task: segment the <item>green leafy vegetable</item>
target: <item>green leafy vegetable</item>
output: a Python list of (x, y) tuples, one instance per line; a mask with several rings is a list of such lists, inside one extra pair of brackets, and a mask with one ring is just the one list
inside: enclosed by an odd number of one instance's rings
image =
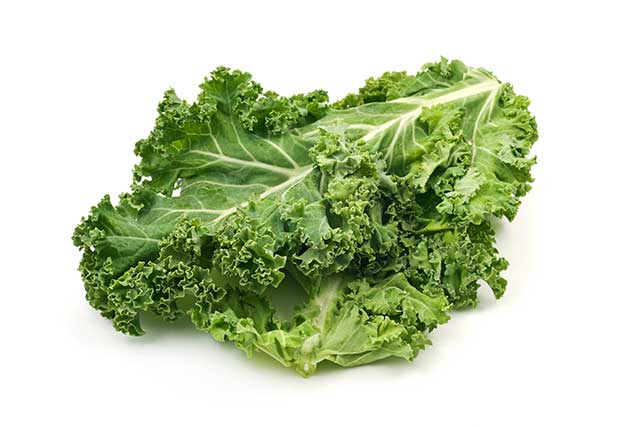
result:
[[(142, 159), (135, 168), (131, 193), (122, 194), (116, 207), (106, 195), (76, 229), (72, 240), (83, 252), (80, 268), (89, 302), (121, 332), (141, 336), (140, 313), (150, 311), (169, 321), (185, 316), (217, 340), (231, 340), (249, 355), (258, 350), (307, 377), (323, 359), (344, 366), (354, 366), (393, 356), (411, 360), (430, 342), (425, 334), (448, 320), (449, 309), (476, 306), (479, 283), (487, 283), (499, 299), (507, 284), (500, 274), (508, 265), (497, 253), (490, 217), (513, 218), (532, 180), (530, 149), (537, 136), (535, 121), (527, 110), (529, 102), (485, 70), (446, 60), (426, 65), (414, 75), (395, 72), (370, 80), (358, 92), (330, 105), (326, 91), (284, 97), (265, 90), (246, 73), (219, 68), (203, 82), (198, 100), (193, 105), (181, 100), (169, 89), (159, 106), (157, 123), (149, 137), (136, 143), (135, 152)], [(294, 293), (295, 288), (303, 290), (307, 299), (286, 319), (273, 304), (274, 292)]]

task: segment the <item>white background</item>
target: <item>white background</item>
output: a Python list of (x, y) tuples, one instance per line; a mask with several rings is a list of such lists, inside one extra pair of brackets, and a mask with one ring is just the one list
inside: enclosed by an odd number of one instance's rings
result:
[[(3, 185), (0, 214), (1, 272), (0, 424), (7, 426), (38, 425), (90, 426), (167, 425), (406, 425), (640, 425), (637, 411), (639, 375), (638, 172), (639, 72), (637, 14), (628, 2), (469, 2), (344, 2), (148, 2), (7, 1), (0, 6), (0, 172)], [(231, 345), (223, 345), (183, 323), (173, 326), (147, 325), (148, 334), (140, 339), (121, 335), (87, 305), (77, 267), (79, 256), (70, 239), (74, 226), (103, 195), (126, 191), (134, 163), (133, 144), (152, 129), (157, 101), (170, 85), (185, 98), (194, 100), (200, 80), (219, 64), (250, 71), (263, 86), (286, 95), (325, 87), (335, 99), (359, 87), (367, 77), (389, 70), (414, 70), (442, 55), (487, 68), (531, 98), (540, 131), (534, 189), (526, 197), (515, 222), (501, 226), (498, 245), (512, 264), (506, 274), (510, 284), (505, 297), (497, 303), (484, 291), (478, 311), (458, 313), (432, 335), (433, 343), (414, 363), (385, 362), (348, 370), (323, 367), (308, 380), (263, 358), (250, 361)]]

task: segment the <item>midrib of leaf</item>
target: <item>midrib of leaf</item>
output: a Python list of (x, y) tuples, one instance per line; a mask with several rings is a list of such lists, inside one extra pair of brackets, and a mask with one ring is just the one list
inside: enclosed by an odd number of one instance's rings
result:
[[(319, 309), (318, 315), (313, 319), (313, 323), (319, 331), (308, 337), (302, 346), (303, 353), (305, 353), (305, 347), (309, 345), (310, 349), (306, 353), (310, 353), (316, 345), (322, 344), (322, 338), (326, 332), (326, 323), (329, 310), (333, 305), (338, 297), (338, 292), (341, 286), (342, 282), (339, 277), (327, 278), (327, 284), (321, 288), (312, 301)], [(302, 369), (308, 373), (311, 364), (315, 365), (326, 358), (332, 351), (320, 351), (303, 364)]]
[(325, 332), (325, 326), (327, 314), (329, 309), (332, 305), (333, 301), (336, 299), (338, 290), (340, 283), (339, 279), (334, 278), (334, 279), (330, 281), (328, 285), (324, 286), (322, 289), (314, 299), (314, 303), (319, 307), (319, 313), (314, 322), (320, 331), (321, 334)]
[[(396, 124), (398, 124), (398, 129), (395, 134), (399, 136), (400, 130), (417, 119), (425, 107), (431, 107), (436, 105), (448, 103), (487, 92), (495, 92), (502, 85), (498, 80), (489, 79), (484, 81), (470, 85), (466, 85), (443, 94), (439, 93), (437, 97), (426, 95), (401, 98), (390, 101), (391, 103), (417, 105), (417, 107), (411, 110), (370, 129), (369, 132), (361, 138), (366, 141), (371, 140)], [(395, 144), (395, 138), (390, 145), (391, 150)]]

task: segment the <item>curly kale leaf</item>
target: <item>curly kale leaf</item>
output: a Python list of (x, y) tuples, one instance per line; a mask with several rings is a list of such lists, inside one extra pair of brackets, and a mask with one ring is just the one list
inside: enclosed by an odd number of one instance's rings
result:
[[(450, 308), (475, 307), (480, 284), (486, 282), (498, 299), (505, 291), (506, 282), (500, 275), (508, 263), (497, 253), (491, 217), (514, 218), (523, 195), (531, 188), (531, 147), (537, 137), (536, 123), (527, 110), (528, 100), (486, 71), (443, 59), (413, 74), (391, 72), (367, 81), (362, 89), (331, 105), (324, 90), (286, 97), (265, 90), (248, 74), (219, 67), (203, 82), (198, 100), (190, 105), (169, 89), (158, 107), (159, 117), (151, 134), (134, 146), (140, 161), (134, 170), (131, 192), (122, 194), (115, 206), (106, 195), (75, 230), (73, 241), (83, 252), (80, 268), (89, 303), (125, 334), (143, 335), (140, 314), (151, 311), (169, 322), (184, 316), (218, 340), (230, 340), (249, 355), (259, 350), (306, 376), (312, 374), (323, 360), (350, 367), (393, 356), (411, 360), (430, 342), (425, 334), (448, 320)], [(285, 319), (271, 299), (274, 289), (284, 292), (303, 289), (307, 299)]]

